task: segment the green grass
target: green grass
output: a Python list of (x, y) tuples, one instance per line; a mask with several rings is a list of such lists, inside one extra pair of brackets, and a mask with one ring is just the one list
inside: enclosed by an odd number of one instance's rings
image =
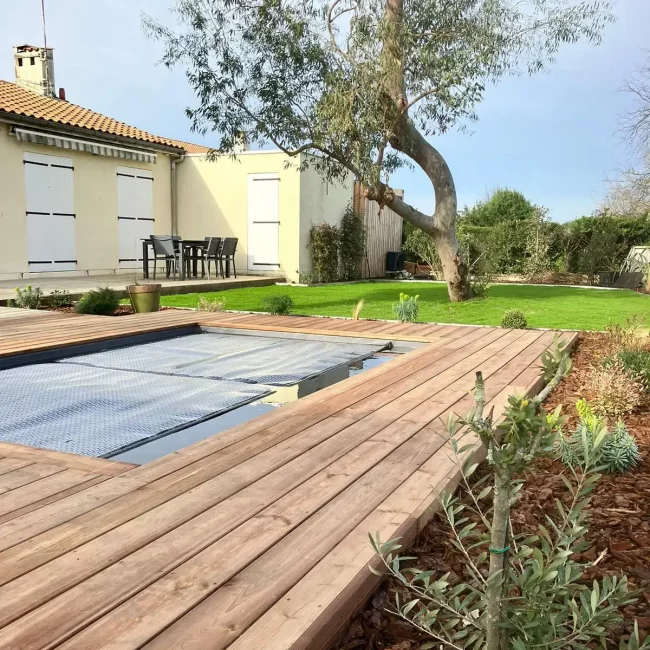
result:
[(393, 319), (392, 304), (398, 300), (400, 292), (420, 296), (420, 321), (427, 322), (498, 325), (504, 312), (508, 309), (517, 308), (523, 311), (530, 327), (594, 330), (602, 330), (609, 322), (623, 322), (630, 316), (650, 316), (650, 296), (629, 291), (614, 291), (556, 286), (531, 286), (497, 285), (491, 287), (486, 297), (462, 303), (449, 303), (446, 286), (440, 283), (359, 282), (361, 283), (305, 287), (277, 286), (243, 288), (211, 293), (164, 296), (161, 303), (166, 306), (196, 307), (200, 296), (210, 299), (222, 298), (226, 301), (225, 308), (229, 310), (262, 311), (262, 299), (273, 294), (288, 294), (294, 301), (294, 314), (351, 317), (354, 308), (361, 297), (366, 301), (360, 318)]

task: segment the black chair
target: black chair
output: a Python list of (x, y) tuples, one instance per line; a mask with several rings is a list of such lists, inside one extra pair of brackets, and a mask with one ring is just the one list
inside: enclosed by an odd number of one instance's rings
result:
[(219, 261), (222, 277), (226, 277), (223, 264), (225, 260), (226, 266), (227, 270), (231, 261), (232, 262), (234, 277), (237, 277), (236, 273), (235, 260), (234, 258), (238, 242), (238, 238), (224, 238), (221, 254), (219, 256)]
[(218, 278), (219, 272), (219, 259), (221, 254), (222, 244), (222, 238), (218, 237), (206, 237), (206, 242), (205, 246), (202, 250), (202, 268), (205, 260), (207, 263), (207, 275), (210, 280), (210, 270), (211, 262), (214, 261), (215, 265), (215, 272)]
[(169, 275), (170, 266), (173, 273), (173, 279), (176, 280), (176, 274), (177, 268), (180, 274), (180, 255), (179, 248), (176, 244), (171, 236), (157, 236), (155, 235), (151, 237), (153, 247), (154, 261), (154, 266), (153, 279), (156, 280), (157, 260), (164, 260), (167, 268), (167, 278)]
[[(174, 247), (175, 252), (179, 254), (180, 243), (182, 239), (179, 235), (173, 235), (169, 236), (165, 235), (163, 237), (171, 237)], [(166, 277), (169, 278), (171, 271), (171, 263), (168, 259), (166, 262)], [(161, 237), (160, 235), (153, 235), (153, 234), (148, 237), (153, 241), (153, 237)]]

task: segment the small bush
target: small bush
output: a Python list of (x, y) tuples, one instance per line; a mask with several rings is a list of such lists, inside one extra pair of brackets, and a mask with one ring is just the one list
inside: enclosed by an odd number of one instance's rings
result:
[(309, 246), (311, 254), (313, 272), (320, 282), (327, 283), (337, 281), (339, 273), (339, 254), (340, 232), (336, 226), (325, 223), (318, 225), (313, 225), (310, 231), (310, 241)]
[(491, 285), (491, 276), (487, 275), (482, 275), (480, 276), (474, 276), (473, 280), (471, 283), (471, 288), (473, 297), (478, 298), (482, 298), (486, 296), (489, 289)]
[(607, 325), (606, 330), (605, 343), (602, 351), (604, 356), (614, 356), (625, 350), (630, 351), (641, 351), (646, 348), (650, 342), (650, 338), (647, 330), (641, 327), (641, 323), (639, 318), (628, 318), (623, 326), (618, 323)]
[(505, 312), (501, 320), (501, 327), (511, 329), (527, 329), (527, 320), (522, 310), (512, 309)]
[(16, 288), (15, 290), (16, 296), (14, 299), (9, 301), (9, 306), (26, 309), (37, 309), (40, 307), (43, 294), (39, 287), (34, 288), (30, 285), (27, 285), (24, 289)]
[(608, 473), (623, 473), (633, 468), (640, 462), (641, 458), (636, 440), (632, 434), (628, 431), (623, 421), (619, 418), (613, 430), (607, 431), (604, 421), (596, 416), (589, 405), (585, 400), (579, 400), (576, 405), (580, 418), (578, 425), (575, 431), (568, 435), (560, 431), (555, 445), (556, 457), (569, 467), (574, 468), (581, 467), (585, 460), (583, 456), (584, 438), (590, 446), (601, 432), (606, 431), (600, 463), (604, 471)]
[(344, 280), (355, 280), (361, 278), (361, 265), (364, 259), (366, 242), (366, 230), (364, 222), (364, 216), (354, 211), (352, 207), (348, 206), (342, 218), (340, 226), (340, 235), (339, 252), (343, 277)]
[(400, 297), (399, 302), (393, 304), (393, 312), (396, 318), (403, 322), (413, 322), (417, 320), (419, 313), (419, 303), (418, 305), (419, 295), (411, 297), (408, 294), (400, 293)]
[(644, 387), (637, 375), (632, 375), (619, 358), (615, 358), (607, 365), (593, 366), (588, 373), (585, 381), (584, 390), (590, 399), (594, 413), (605, 416), (619, 416), (631, 412), (641, 404), (644, 394)]
[(108, 287), (92, 290), (84, 294), (80, 300), (76, 303), (75, 308), (76, 313), (80, 314), (103, 315), (112, 315), (119, 305), (119, 298), (117, 293)]
[(202, 296), (199, 300), (197, 307), (197, 310), (201, 311), (214, 312), (220, 312), (224, 310), (226, 302), (225, 299), (220, 299), (210, 300)]
[(263, 310), (275, 315), (284, 315), (289, 314), (294, 304), (290, 296), (286, 295), (277, 295), (275, 296), (269, 296), (263, 299), (262, 306)]
[[(647, 393), (650, 390), (650, 352), (643, 350), (621, 350), (616, 356), (621, 362), (627, 371), (641, 380)], [(603, 360), (603, 365), (607, 366), (611, 365), (612, 359), (607, 358)]]
[(60, 290), (54, 289), (47, 297), (47, 302), (49, 306), (57, 308), (62, 307), (70, 307), (73, 303), (69, 291), (65, 290)]

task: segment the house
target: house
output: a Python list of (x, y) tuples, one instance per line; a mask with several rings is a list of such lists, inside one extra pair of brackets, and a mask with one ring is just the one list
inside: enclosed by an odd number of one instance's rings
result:
[(142, 239), (154, 234), (178, 234), (188, 239), (208, 236), (237, 237), (239, 241), (236, 263), (239, 273), (282, 275), (294, 282), (300, 273), (310, 271), (308, 240), (311, 223), (338, 222), (352, 197), (352, 181), (332, 186), (311, 169), (297, 171), (301, 161), (291, 161), (280, 151), (242, 151), (235, 160), (228, 156), (208, 160), (209, 148), (152, 134), (67, 101), (64, 89), (55, 94), (53, 49), (24, 45), (14, 47), (15, 82), (0, 81), (0, 279), (27, 279), (49, 274), (100, 275), (131, 272), (142, 265)]

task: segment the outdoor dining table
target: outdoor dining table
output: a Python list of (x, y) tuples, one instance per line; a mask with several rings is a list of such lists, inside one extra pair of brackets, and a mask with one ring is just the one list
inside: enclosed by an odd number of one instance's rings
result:
[[(184, 263), (185, 249), (191, 249), (192, 268), (191, 277), (197, 278), (198, 268), (198, 249), (206, 246), (206, 239), (178, 239), (177, 241), (179, 248), (180, 280), (185, 280), (185, 267)], [(153, 246), (151, 238), (142, 238), (143, 275), (144, 279), (149, 279), (149, 247)], [(230, 267), (229, 260), (226, 260), (225, 277), (230, 277)]]

